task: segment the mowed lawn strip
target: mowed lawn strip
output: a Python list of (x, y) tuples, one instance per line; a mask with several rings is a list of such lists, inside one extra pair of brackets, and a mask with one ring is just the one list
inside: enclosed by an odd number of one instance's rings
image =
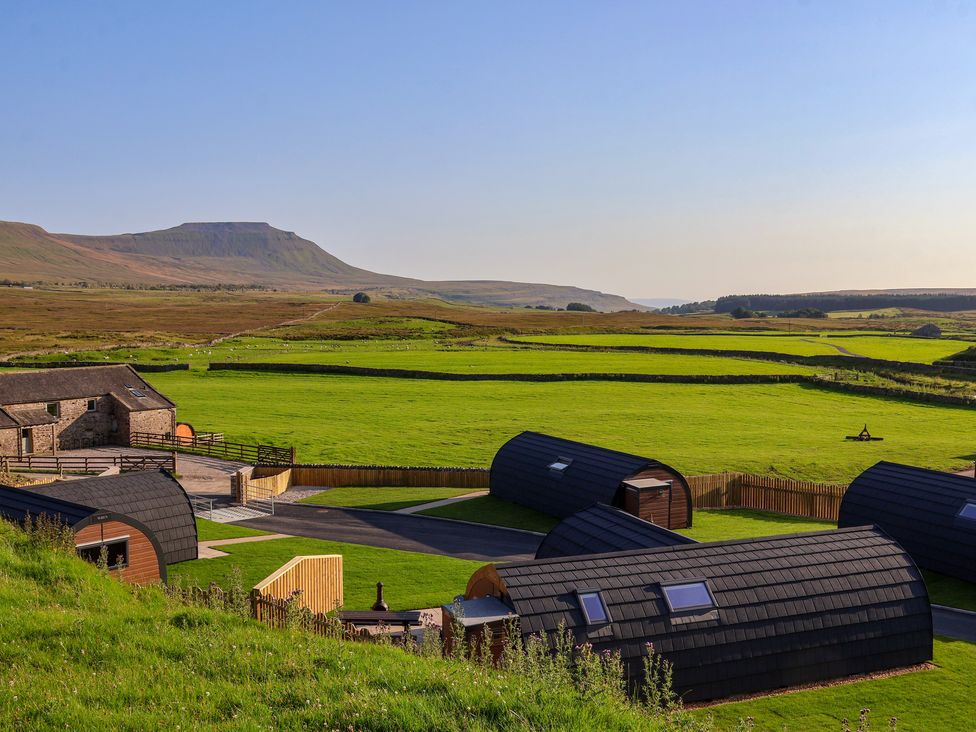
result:
[(740, 719), (754, 718), (754, 732), (818, 732), (841, 729), (840, 721), (845, 718), (852, 720), (855, 728), (860, 708), (870, 709), (871, 730), (887, 730), (890, 717), (897, 717), (897, 729), (912, 732), (922, 730), (928, 731), (971, 730), (976, 709), (972, 693), (972, 680), (976, 672), (976, 645), (937, 637), (935, 642), (934, 661), (938, 668), (886, 678), (839, 685), (714, 706), (692, 712), (700, 719), (713, 716), (716, 730), (735, 730)]
[(748, 509), (724, 509), (722, 510), (694, 510), (691, 528), (679, 529), (676, 531), (700, 542), (721, 541), (836, 529), (836, 522), (790, 516)]
[(246, 537), (266, 535), (270, 533), (265, 531), (229, 524), (224, 524), (200, 518), (196, 518), (196, 523), (198, 535), (198, 541), (202, 542), (211, 540), (230, 539)]
[(375, 601), (377, 582), (384, 582), (385, 598), (392, 610), (401, 610), (434, 607), (450, 602), (455, 595), (463, 592), (472, 573), (486, 563), (448, 557), (365, 546), (354, 544), (296, 537), (222, 546), (220, 550), (229, 553), (227, 557), (194, 560), (169, 566), (170, 581), (205, 587), (212, 581), (226, 588), (231, 580), (232, 567), (239, 567), (244, 588), (249, 589), (293, 558), (300, 555), (343, 554), (344, 608), (350, 610), (368, 610)]
[[(523, 430), (535, 430), (659, 459), (690, 475), (729, 470), (832, 482), (847, 482), (880, 459), (940, 469), (961, 469), (971, 464), (973, 412), (969, 408), (922, 404), (896, 399), (840, 393), (796, 384), (724, 385), (575, 382), (570, 383), (446, 382), (391, 378), (189, 371), (146, 375), (150, 382), (179, 404), (179, 417), (203, 430), (224, 432), (228, 441), (296, 446), (298, 462), (485, 467), (503, 443)], [(845, 435), (856, 434), (866, 422), (881, 442), (862, 443), (845, 441)]]
[(364, 508), (376, 510), (393, 511), (440, 500), (474, 493), (477, 489), (464, 489), (432, 487), (341, 487), (329, 489), (303, 499), (298, 502), (302, 503), (325, 506)]
[(491, 496), (482, 496), (419, 512), (419, 515), (425, 515), (521, 529), (545, 533), (558, 523), (559, 519), (543, 513)]

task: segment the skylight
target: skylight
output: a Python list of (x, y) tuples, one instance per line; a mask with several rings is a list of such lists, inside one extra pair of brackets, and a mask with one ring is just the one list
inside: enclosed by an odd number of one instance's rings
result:
[(587, 623), (591, 625), (596, 624), (605, 623), (609, 621), (608, 613), (601, 594), (599, 591), (580, 591), (578, 594), (580, 605), (586, 619)]
[(663, 586), (665, 596), (671, 610), (678, 611), (712, 608), (715, 604), (707, 585), (704, 581), (696, 581), (687, 583), (667, 585)]
[(139, 398), (144, 398), (147, 396), (145, 392), (140, 389), (130, 387), (129, 390), (132, 395)]
[(550, 470), (557, 472), (562, 472), (566, 470), (572, 463), (572, 459), (562, 457), (558, 457), (555, 461), (548, 466)]
[(966, 502), (957, 515), (961, 518), (972, 520), (976, 520), (976, 502)]

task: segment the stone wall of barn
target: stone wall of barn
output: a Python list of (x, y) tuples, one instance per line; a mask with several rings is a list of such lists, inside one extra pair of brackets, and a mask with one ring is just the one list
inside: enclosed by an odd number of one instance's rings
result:
[(123, 432), (122, 427), (122, 420), (120, 420), (120, 434), (124, 435), (126, 442), (133, 433), (140, 432), (162, 435), (174, 434), (176, 426), (175, 409), (160, 409), (129, 413), (127, 420), (127, 430)]
[(10, 428), (8, 429), (0, 429), (0, 455), (5, 455), (9, 456), (18, 454), (19, 428)]

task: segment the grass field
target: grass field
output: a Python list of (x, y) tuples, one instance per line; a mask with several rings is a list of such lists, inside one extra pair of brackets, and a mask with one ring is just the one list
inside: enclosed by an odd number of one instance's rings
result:
[(196, 523), (198, 535), (198, 541), (202, 541), (239, 538), (244, 537), (265, 535), (269, 533), (265, 531), (211, 521), (205, 519), (197, 518)]
[(344, 604), (346, 610), (368, 610), (375, 600), (377, 582), (384, 582), (385, 597), (391, 608), (396, 610), (435, 607), (450, 602), (455, 595), (463, 591), (473, 571), (486, 563), (448, 557), (306, 538), (286, 538), (222, 546), (219, 550), (228, 553), (227, 557), (194, 560), (169, 566), (170, 581), (205, 587), (212, 581), (227, 587), (234, 566), (241, 570), (244, 587), (249, 589), (295, 556), (321, 554), (343, 554)]
[(546, 533), (558, 523), (558, 519), (546, 514), (491, 496), (485, 496), (419, 512), (425, 515), (521, 529)]
[(341, 487), (327, 490), (304, 499), (299, 502), (314, 505), (365, 508), (376, 510), (393, 511), (430, 502), (472, 493), (472, 489), (410, 487)]
[[(200, 429), (224, 432), (228, 440), (297, 446), (299, 461), (368, 464), (487, 466), (500, 445), (524, 429), (538, 430), (661, 459), (688, 474), (733, 470), (827, 481), (848, 480), (879, 460), (886, 459), (935, 468), (964, 468), (972, 457), (972, 414), (968, 409), (836, 393), (802, 385), (705, 385), (588, 383), (438, 382), (403, 379), (190, 371), (149, 375), (149, 380), (178, 403), (179, 417)], [(885, 441), (873, 443), (848, 443), (843, 436), (855, 433), (865, 424)]]
[(694, 510), (692, 527), (677, 531), (700, 542), (720, 541), (835, 529), (836, 523), (777, 514), (746, 509), (729, 509), (725, 510)]
[(609, 334), (522, 336), (518, 340), (526, 342), (608, 346), (638, 346), (664, 348), (686, 348), (716, 350), (743, 350), (772, 352), (803, 356), (840, 355), (843, 348), (853, 354), (871, 358), (909, 362), (930, 363), (957, 353), (972, 345), (971, 341), (940, 339), (921, 339), (896, 336), (806, 333), (794, 335), (737, 335)]

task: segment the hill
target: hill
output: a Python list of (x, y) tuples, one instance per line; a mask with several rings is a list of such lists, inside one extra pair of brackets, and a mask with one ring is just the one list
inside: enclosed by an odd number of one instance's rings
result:
[(438, 730), (555, 729), (662, 730), (665, 725), (632, 707), (595, 695), (585, 697), (569, 683), (496, 672), (467, 663), (417, 655), (381, 645), (325, 639), (296, 631), (274, 630), (228, 612), (183, 606), (156, 588), (136, 589), (116, 581), (74, 556), (73, 549), (57, 550), (0, 521), (0, 656), (4, 669), (0, 711), (0, 728), (25, 730), (262, 729)]
[(313, 242), (290, 232), (257, 222), (188, 223), (160, 231), (101, 236), (51, 233), (36, 225), (0, 221), (0, 279), (30, 282), (61, 282), (111, 285), (243, 285), (295, 290), (325, 290), (350, 293), (360, 289), (403, 298), (434, 296), (462, 302), (497, 305), (565, 307), (569, 302), (582, 302), (604, 312), (642, 308), (619, 296), (573, 287), (534, 283), (479, 280), (455, 281), (428, 281), (371, 272), (345, 263)]

